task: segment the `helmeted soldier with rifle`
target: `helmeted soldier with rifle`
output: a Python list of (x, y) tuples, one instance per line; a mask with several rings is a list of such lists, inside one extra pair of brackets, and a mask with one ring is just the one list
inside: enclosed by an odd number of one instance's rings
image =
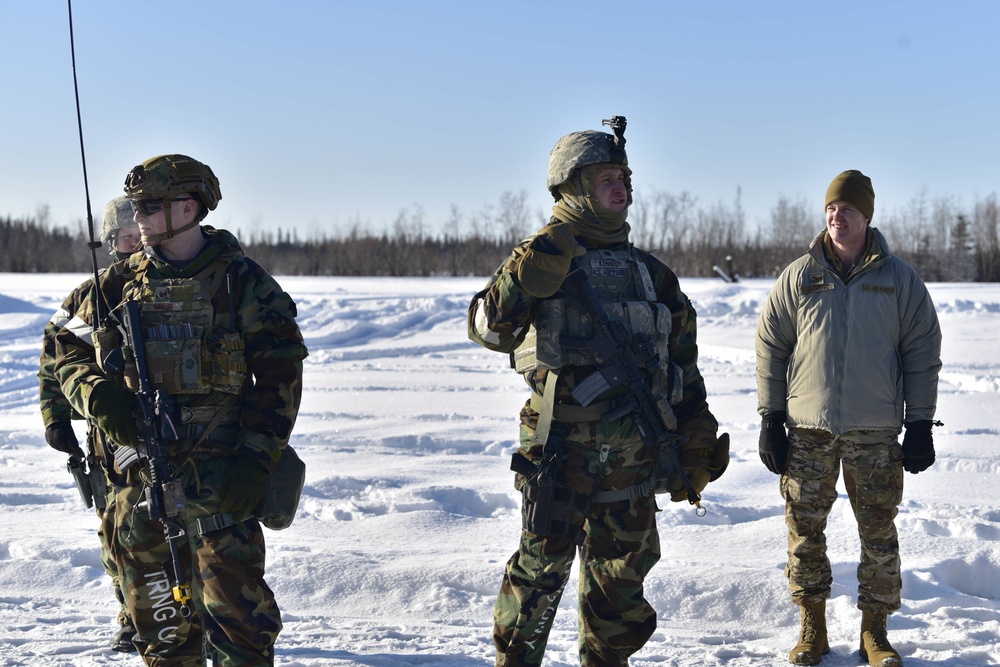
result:
[(201, 665), (208, 658), (218, 665), (273, 665), (275, 639), (282, 628), (278, 605), (264, 578), (264, 546), (260, 505), (268, 480), (283, 461), (301, 398), (302, 362), (307, 353), (296, 319), (295, 303), (265, 270), (245, 256), (232, 234), (199, 223), (222, 199), (218, 180), (208, 166), (182, 154), (156, 156), (130, 170), (124, 188), (134, 209), (144, 249), (105, 272), (77, 316), (85, 323), (96, 313), (107, 313), (88, 331), (65, 329), (57, 336), (56, 374), (73, 408), (94, 421), (117, 445), (113, 462), (115, 511), (104, 523), (137, 631), (136, 642), (146, 664)]
[(518, 550), (508, 561), (495, 608), (494, 636), (497, 666), (540, 666), (548, 634), (578, 547), (580, 552), (580, 661), (586, 667), (620, 667), (646, 643), (656, 626), (656, 613), (643, 596), (643, 580), (659, 558), (655, 492), (669, 493), (673, 501), (689, 501), (700, 512), (701, 493), (728, 465), (728, 434), (717, 437), (718, 424), (708, 407), (704, 383), (697, 366), (696, 314), (673, 272), (649, 253), (630, 244), (627, 212), (632, 200), (631, 173), (624, 148), (625, 117), (616, 116), (605, 122), (614, 132), (578, 131), (561, 138), (551, 152), (547, 185), (555, 200), (550, 224), (518, 244), (469, 306), (469, 335), (478, 345), (510, 355), (512, 366), (529, 384), (532, 395), (522, 410), (520, 446), (512, 459), (516, 487), (522, 491), (522, 534)]
[[(71, 292), (50, 320), (43, 333), (43, 344), (39, 365), (40, 407), (45, 428), (45, 440), (53, 449), (68, 455), (67, 468), (74, 478), (87, 509), (93, 508), (101, 519), (109, 510), (107, 500), (108, 489), (107, 466), (113, 446), (92, 422), (88, 422), (87, 435), (88, 453), (83, 452), (70, 421), (83, 418), (69, 404), (54, 373), (56, 336), (61, 329), (81, 323), (75, 316), (94, 285), (93, 278), (89, 278)], [(114, 260), (123, 261), (139, 248), (139, 233), (134, 221), (132, 208), (127, 198), (119, 197), (108, 202), (103, 213), (101, 240)], [(121, 652), (135, 652), (132, 642), (135, 633), (121, 590), (118, 568), (110, 554), (103, 530), (98, 530), (101, 547), (101, 558), (106, 572), (111, 578), (120, 609), (117, 619), (119, 626), (111, 641), (111, 648)]]

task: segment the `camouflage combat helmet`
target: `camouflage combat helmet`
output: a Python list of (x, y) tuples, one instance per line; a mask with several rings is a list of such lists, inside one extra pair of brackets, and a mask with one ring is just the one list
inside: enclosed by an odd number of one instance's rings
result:
[(610, 125), (616, 130), (614, 135), (603, 132), (590, 130), (571, 133), (559, 139), (550, 154), (547, 182), (547, 187), (555, 199), (559, 200), (558, 188), (586, 166), (601, 163), (621, 164), (629, 174), (627, 157), (624, 147), (625, 143), (624, 132), (626, 121), (624, 117), (616, 116), (602, 123)]
[[(208, 211), (215, 209), (221, 199), (221, 191), (219, 182), (210, 167), (188, 156), (177, 154), (167, 154), (151, 158), (133, 168), (126, 176), (124, 190), (127, 197), (134, 200), (161, 199), (166, 212), (167, 232), (146, 241), (155, 246), (160, 242), (196, 225), (207, 215)], [(169, 202), (185, 194), (192, 194), (203, 206), (193, 222), (178, 229), (172, 229)]]
[(110, 200), (104, 210), (102, 223), (101, 238), (102, 243), (108, 246), (109, 255), (118, 256), (116, 243), (118, 231), (124, 228), (134, 226), (133, 209), (127, 197), (122, 196)]
[(133, 168), (126, 177), (124, 190), (129, 199), (171, 199), (185, 193), (192, 193), (209, 210), (214, 210), (221, 199), (221, 192), (218, 180), (209, 166), (185, 155), (169, 154), (152, 158)]

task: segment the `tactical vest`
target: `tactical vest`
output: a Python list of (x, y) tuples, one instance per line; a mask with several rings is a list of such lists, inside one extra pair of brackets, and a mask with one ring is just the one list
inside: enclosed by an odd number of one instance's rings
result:
[[(679, 367), (670, 363), (668, 343), (672, 323), (671, 314), (666, 305), (658, 302), (652, 280), (646, 265), (635, 257), (630, 246), (625, 250), (592, 249), (576, 262), (586, 272), (609, 318), (617, 321), (634, 334), (647, 336), (653, 342), (664, 378), (650, 378), (655, 392), (672, 404), (680, 401), (682, 390)], [(536, 315), (523, 341), (512, 353), (512, 363), (516, 371), (526, 375), (537, 369), (559, 369), (569, 366), (590, 366), (598, 363), (589, 350), (573, 344), (574, 339), (588, 339), (594, 336), (594, 323), (573, 299), (557, 296), (539, 301)]]
[[(217, 259), (193, 277), (156, 279), (150, 277), (149, 259), (143, 256), (135, 266), (135, 277), (123, 290), (123, 300), (135, 300), (140, 304), (142, 330), (151, 385), (173, 396), (189, 394), (207, 394), (211, 392), (239, 393), (247, 379), (247, 366), (244, 343), (240, 334), (236, 331), (230, 284), (230, 309), (215, 313), (213, 299), (223, 284), (229, 282), (229, 261)], [(133, 359), (126, 359), (125, 381), (128, 388), (138, 390), (138, 376)]]

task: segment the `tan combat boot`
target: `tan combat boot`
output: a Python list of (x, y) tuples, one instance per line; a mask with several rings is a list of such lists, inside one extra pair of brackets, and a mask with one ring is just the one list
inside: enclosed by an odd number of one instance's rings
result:
[(796, 665), (818, 665), (823, 655), (828, 654), (830, 650), (828, 640), (825, 613), (825, 600), (815, 603), (801, 606), (802, 621), (799, 642), (791, 651), (789, 655), (789, 663)]
[(887, 639), (886, 620), (886, 614), (882, 613), (863, 611), (861, 632), (860, 653), (862, 659), (867, 660), (871, 667), (901, 667), (903, 663), (900, 656), (893, 648)]

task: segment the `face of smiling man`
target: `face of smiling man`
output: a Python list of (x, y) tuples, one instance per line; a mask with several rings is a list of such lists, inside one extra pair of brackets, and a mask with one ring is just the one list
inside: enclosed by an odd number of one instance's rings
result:
[(869, 220), (853, 205), (845, 201), (833, 201), (826, 207), (826, 220), (828, 233), (834, 248), (841, 260), (852, 264), (863, 252), (867, 238), (867, 228)]

